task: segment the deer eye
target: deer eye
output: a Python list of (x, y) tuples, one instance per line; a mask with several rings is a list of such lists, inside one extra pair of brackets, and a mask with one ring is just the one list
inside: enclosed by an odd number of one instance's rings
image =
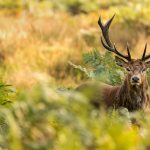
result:
[(131, 70), (128, 66), (126, 69), (127, 71), (131, 71)]

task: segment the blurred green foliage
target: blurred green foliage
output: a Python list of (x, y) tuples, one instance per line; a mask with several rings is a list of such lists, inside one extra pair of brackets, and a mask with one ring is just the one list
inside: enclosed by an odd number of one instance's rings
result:
[(15, 93), (16, 93), (14, 88), (10, 85), (7, 85), (3, 83), (1, 83), (0, 86), (0, 105), (5, 105), (5, 106), (13, 102), (14, 97)]
[[(84, 67), (79, 65), (76, 65), (72, 63), (69, 64), (74, 68), (79, 70), (85, 74), (87, 78), (101, 81), (108, 84), (112, 85), (121, 84), (124, 78), (124, 76), (125, 70), (121, 67), (117, 66), (114, 58), (113, 57), (112, 53), (108, 52), (107, 52), (103, 55), (97, 50), (93, 50), (93, 51), (86, 53), (83, 54), (83, 61), (85, 65)], [(148, 70), (148, 81), (150, 85), (150, 70)]]
[(89, 78), (93, 78), (97, 80), (100, 80), (106, 83), (113, 85), (117, 84), (121, 84), (122, 82), (122, 78), (124, 77), (123, 73), (123, 69), (122, 68), (117, 66), (113, 57), (111, 53), (109, 52), (107, 52), (103, 55), (102, 56), (98, 50), (92, 50), (94, 51), (84, 54), (83, 55), (83, 60), (85, 64), (86, 64), (92, 69), (89, 74), (90, 74)]
[(74, 68), (79, 70), (84, 73), (87, 77), (87, 78), (101, 81), (111, 85), (121, 84), (124, 77), (124, 69), (116, 65), (115, 61), (111, 53), (110, 52), (106, 52), (103, 56), (98, 50), (93, 50), (93, 51), (86, 53), (83, 54), (83, 61), (86, 67), (83, 67), (79, 65), (71, 64)]
[[(0, 0), (0, 8), (16, 8), (24, 6), (22, 5), (24, 4), (22, 0), (14, 0), (16, 1), (11, 0), (7, 0), (3, 1), (5, 0)], [(25, 2), (25, 1), (24, 0), (24, 2)]]
[[(0, 117), (3, 122), (2, 129), (3, 132), (0, 133), (0, 149), (25, 150), (27, 149), (32, 150), (71, 150), (69, 149), (76, 150), (120, 150), (120, 149), (127, 150), (136, 150), (145, 149), (150, 146), (149, 140), (150, 134), (150, 127), (149, 114), (145, 114), (142, 112), (138, 112), (135, 114), (129, 114), (126, 109), (121, 109), (117, 111), (111, 110), (108, 112), (96, 110), (92, 108), (89, 104), (87, 99), (80, 94), (73, 91), (63, 91), (57, 90), (53, 87), (48, 84), (42, 82), (31, 90), (21, 91), (18, 96), (19, 102), (14, 102), (11, 109), (1, 108), (1, 113)], [(139, 128), (137, 125), (131, 125), (131, 117), (136, 117), (136, 118), (142, 127)]]
[[(125, 20), (123, 19), (127, 19), (126, 21), (131, 19), (132, 20), (138, 19), (142, 21), (143, 20), (147, 19), (150, 20), (149, 16), (150, 6), (150, 1), (148, 0), (132, 0), (128, 1), (124, 0), (107, 0), (103, 1), (95, 0), (92, 1), (88, 0), (14, 0), (0, 0), (0, 7), (3, 8), (19, 8), (17, 7), (24, 8), (29, 8), (37, 5), (42, 7), (45, 8), (45, 7), (50, 8), (53, 10), (62, 10), (70, 12), (74, 14), (83, 13), (87, 13), (93, 11), (97, 11), (97, 10), (101, 11), (101, 9), (112, 9), (112, 12), (114, 8), (116, 12), (117, 13), (121, 15), (120, 19)], [(129, 13), (131, 15), (126, 15)]]

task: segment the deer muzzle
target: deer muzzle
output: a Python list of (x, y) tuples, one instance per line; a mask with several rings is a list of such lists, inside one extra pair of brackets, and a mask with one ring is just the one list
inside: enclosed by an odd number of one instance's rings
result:
[(139, 75), (133, 75), (131, 78), (131, 84), (134, 85), (140, 85), (141, 83), (141, 79)]

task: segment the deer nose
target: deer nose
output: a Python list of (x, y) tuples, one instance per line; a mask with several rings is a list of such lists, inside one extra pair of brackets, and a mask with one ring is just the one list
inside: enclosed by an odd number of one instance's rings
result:
[(139, 77), (135, 76), (133, 76), (132, 79), (133, 82), (138, 82), (139, 81)]

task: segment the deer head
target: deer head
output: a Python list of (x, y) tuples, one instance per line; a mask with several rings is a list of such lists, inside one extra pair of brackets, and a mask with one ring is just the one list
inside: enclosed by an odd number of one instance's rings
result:
[(101, 19), (102, 18), (99, 18), (98, 23), (101, 29), (103, 38), (101, 36), (101, 41), (104, 48), (111, 52), (115, 53), (116, 56), (115, 57), (116, 64), (120, 66), (125, 68), (127, 72), (127, 76), (126, 77), (128, 81), (128, 83), (132, 86), (139, 86), (143, 84), (145, 82), (147, 82), (146, 72), (147, 68), (150, 68), (150, 61), (146, 61), (150, 58), (150, 55), (146, 55), (147, 45), (146, 43), (145, 46), (144, 51), (142, 57), (143, 58), (137, 59), (132, 59), (131, 56), (128, 44), (127, 45), (127, 55), (125, 55), (118, 51), (114, 43), (113, 45), (109, 37), (109, 28), (113, 20), (115, 15), (111, 18), (111, 19), (107, 21), (105, 25), (102, 24)]

